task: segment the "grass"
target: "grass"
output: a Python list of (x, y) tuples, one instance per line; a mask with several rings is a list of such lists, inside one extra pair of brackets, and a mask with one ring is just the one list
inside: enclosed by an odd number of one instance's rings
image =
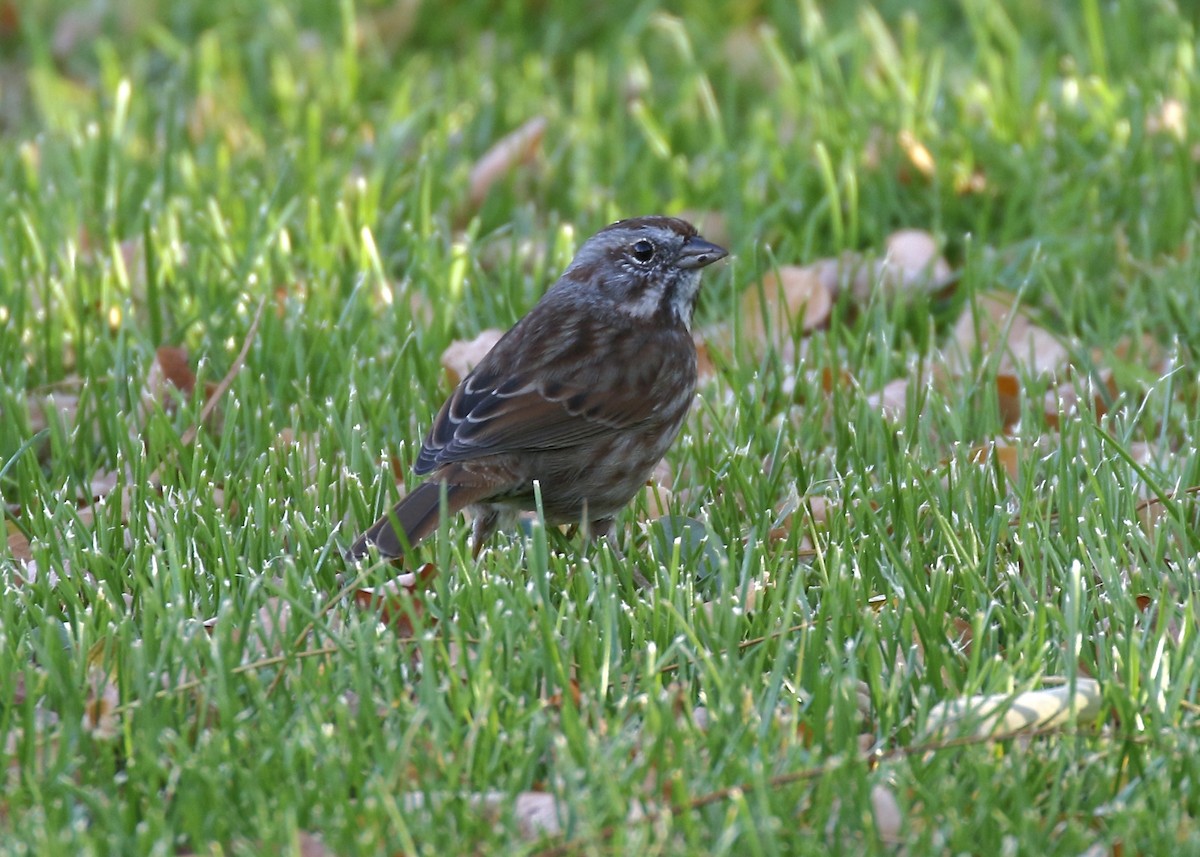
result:
[[(72, 3), (0, 4), (0, 196), (0, 482), (10, 530), (30, 537), (38, 579), (0, 557), (0, 840), (8, 853), (296, 853), (307, 830), (335, 853), (532, 853), (565, 840), (571, 853), (1190, 853), (1200, 851), (1195, 499), (1179, 493), (1155, 528), (1139, 523), (1141, 500), (1200, 484), (1197, 448), (1200, 267), (1196, 253), (1195, 18), (1168, 3), (1014, 3), (742, 4), (726, 9), (624, 2), (584, 16), (567, 4), (428, 4)], [(902, 226), (933, 230), (961, 278), (950, 297), (838, 302), (830, 326), (811, 335), (801, 367), (742, 340), (725, 353), (670, 458), (677, 514), (700, 520), (713, 537), (703, 576), (636, 509), (626, 517), (625, 561), (534, 529), (470, 561), (464, 521), (452, 522), (420, 552), (439, 569), (408, 639), (336, 594), (351, 577), (338, 552), (397, 493), (388, 460), (409, 462), (447, 388), (438, 358), (450, 341), (514, 322), (557, 275), (582, 237), (617, 216), (683, 210), (720, 212), (734, 258), (706, 276), (699, 326), (738, 319), (742, 293), (774, 266), (876, 247)], [(1064, 418), (1056, 432), (1039, 411), (1045, 380), (1024, 378), (1017, 476), (971, 462), (971, 449), (1004, 431), (994, 398), (996, 355), (976, 354), (970, 372), (944, 386), (910, 387), (907, 415), (885, 420), (866, 394), (941, 359), (953, 321), (984, 292), (1018, 292), (1046, 326), (1073, 338), (1077, 367), (1097, 349), (1119, 382), (1112, 412)], [(1101, 724), (1063, 727), (1031, 739), (928, 745), (929, 712), (939, 702), (1088, 675), (1103, 688)], [(229, 372), (262, 300), (267, 306), (216, 422), (182, 445), (203, 397), (143, 396), (158, 345), (186, 346), (202, 383)], [(469, 170), (496, 139), (537, 114), (549, 122), (540, 154), (470, 207)], [(531, 839), (507, 805), (533, 790), (556, 798), (563, 836)], [(53, 388), (79, 394), (78, 417), (37, 430), (29, 401)], [(824, 525), (796, 513), (780, 538), (781, 510), (810, 495), (831, 501)], [(1144, 336), (1171, 355), (1169, 373), (1114, 346)], [(93, 475), (115, 469), (123, 489), (92, 504)], [(111, 732), (86, 721), (110, 681)], [(903, 132), (929, 151), (927, 174), (898, 141)], [(894, 797), (901, 826), (884, 822), (878, 795)], [(1163, 105), (1180, 105), (1183, 127), (1162, 129)], [(484, 812), (469, 795), (500, 793), (500, 812)], [(649, 593), (630, 586), (633, 566), (658, 583)], [(866, 743), (886, 751), (871, 767), (858, 760)], [(1145, 442), (1157, 452), (1143, 465), (1130, 454)]]

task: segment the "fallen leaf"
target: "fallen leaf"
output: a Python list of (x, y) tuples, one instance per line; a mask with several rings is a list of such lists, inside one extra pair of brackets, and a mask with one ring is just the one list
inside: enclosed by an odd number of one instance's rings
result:
[(1187, 130), (1186, 112), (1183, 102), (1173, 98), (1167, 98), (1154, 109), (1147, 114), (1145, 120), (1145, 128), (1148, 135), (1167, 135), (1181, 141), (1186, 138)]
[(470, 205), (476, 209), (480, 206), (494, 185), (518, 166), (531, 162), (538, 152), (548, 124), (544, 117), (538, 116), (531, 119), (496, 142), (477, 162), (471, 171), (468, 180)]
[(968, 454), (968, 459), (971, 463), (990, 467), (993, 460), (997, 460), (1012, 482), (1018, 481), (1020, 473), (1020, 461), (1019, 448), (1002, 441), (993, 441), (973, 447)]
[(697, 359), (697, 373), (698, 381), (702, 382), (710, 379), (716, 377), (716, 368), (710, 353), (708, 344), (702, 336), (698, 332), (694, 337)]
[(643, 521), (651, 521), (671, 514), (673, 495), (671, 490), (652, 478), (645, 484), (640, 493), (640, 500), (635, 501), (635, 508), (639, 510), (645, 509), (645, 515), (639, 518)]
[(564, 829), (561, 820), (567, 818), (568, 810), (553, 795), (543, 792), (523, 792), (513, 797), (501, 792), (472, 793), (464, 795), (441, 794), (425, 792), (408, 792), (400, 795), (400, 806), (407, 815), (435, 808), (449, 802), (464, 801), (478, 813), (488, 818), (499, 821), (507, 810), (511, 812), (520, 833), (526, 840), (561, 834)]
[(151, 398), (166, 406), (167, 402), (163, 392), (163, 384), (168, 384), (186, 397), (192, 394), (197, 379), (189, 364), (188, 351), (182, 347), (160, 346), (156, 351), (155, 360), (148, 375), (146, 384)]
[(899, 421), (904, 419), (907, 414), (909, 378), (901, 377), (888, 382), (882, 389), (867, 396), (866, 400), (870, 409), (880, 411), (885, 418), (892, 421)]
[(931, 178), (936, 171), (936, 162), (926, 146), (908, 129), (899, 131), (898, 141), (901, 148), (915, 169), (925, 178)]
[(116, 685), (105, 670), (93, 667), (88, 674), (88, 693), (82, 720), (82, 728), (96, 740), (113, 740), (120, 735), (120, 717), (115, 711), (119, 704), (119, 693)]
[(880, 783), (872, 786), (870, 793), (870, 800), (876, 833), (880, 840), (886, 844), (897, 844), (901, 843), (902, 815), (898, 800), (894, 792), (889, 786)]
[(951, 339), (952, 347), (945, 363), (953, 374), (969, 374), (972, 368), (970, 358), (973, 351), (977, 348), (985, 361), (998, 352), (996, 370), (999, 375), (1055, 376), (1068, 368), (1070, 351), (1058, 336), (1032, 322), (1027, 312), (1018, 306), (1012, 295), (989, 293), (977, 297), (963, 313), (956, 324)]
[(926, 734), (946, 737), (963, 734), (998, 739), (1029, 729), (1057, 726), (1073, 722), (1084, 723), (1096, 720), (1101, 712), (1102, 693), (1099, 683), (1092, 679), (1078, 678), (1073, 682), (1047, 690), (1030, 691), (1014, 694), (978, 695), (937, 704), (930, 710)]
[(285, 427), (277, 435), (271, 445), (272, 449), (282, 453), (286, 453), (294, 448), (300, 460), (302, 468), (302, 474), (307, 485), (311, 485), (319, 474), (321, 461), (318, 446), (318, 438), (309, 433), (298, 433), (290, 427)]
[(827, 323), (831, 312), (833, 294), (827, 266), (819, 265), (805, 267), (785, 265), (766, 273), (761, 279), (761, 290), (753, 285), (743, 296), (741, 316), (743, 320), (745, 337), (751, 342), (763, 342), (778, 350), (793, 341), (796, 333), (808, 333)]
[[(1100, 417), (1108, 412), (1108, 405), (1118, 394), (1111, 370), (1099, 370), (1098, 378), (1086, 377), (1066, 381), (1045, 392), (1043, 402), (1043, 414), (1048, 426), (1058, 430), (1061, 416), (1069, 419), (1079, 414), (1089, 405), (1096, 416)], [(1085, 396), (1080, 396), (1079, 385), (1084, 385), (1087, 389)]]
[(851, 294), (860, 302), (868, 302), (877, 287), (884, 298), (892, 298), (918, 291), (931, 292), (940, 291), (952, 277), (953, 271), (940, 254), (936, 238), (930, 233), (916, 229), (904, 229), (891, 234), (886, 241), (884, 258), (869, 265), (859, 265), (851, 281)]
[(428, 589), (438, 570), (433, 563), (426, 563), (414, 573), (404, 573), (378, 586), (357, 588), (353, 595), (356, 605), (363, 609), (378, 610), (383, 623), (392, 629), (398, 636), (408, 638), (414, 636), (413, 618), (423, 616), (424, 608), (421, 593)]
[(32, 560), (32, 553), (29, 539), (17, 527), (12, 521), (6, 520), (7, 544), (10, 555), (14, 561), (19, 563)]
[(999, 374), (996, 378), (996, 386), (998, 410), (1004, 432), (1008, 432), (1020, 421), (1021, 413), (1021, 391), (1019, 379), (1015, 376), (1010, 374)]
[(51, 392), (44, 394), (31, 393), (28, 397), (28, 406), (30, 429), (33, 434), (48, 428), (53, 420), (62, 430), (70, 430), (76, 423), (80, 401), (78, 395), (62, 392)]
[(451, 343), (442, 354), (441, 363), (450, 385), (456, 387), (490, 351), (505, 333), (497, 329), (486, 329), (469, 341), (458, 340)]
[(368, 41), (373, 45), (377, 45), (393, 53), (405, 42), (416, 24), (421, 5), (421, 0), (393, 0), (377, 6), (366, 7), (355, 15), (356, 27), (356, 39), (360, 48), (365, 47)]
[(731, 243), (731, 237), (726, 216), (721, 211), (708, 209), (685, 209), (677, 213), (678, 217), (692, 224), (705, 239), (720, 246), (729, 248)]

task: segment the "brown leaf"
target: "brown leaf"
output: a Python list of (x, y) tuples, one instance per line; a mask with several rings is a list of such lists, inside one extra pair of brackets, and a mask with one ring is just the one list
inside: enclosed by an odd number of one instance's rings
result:
[(873, 819), (877, 835), (884, 844), (897, 844), (901, 842), (902, 822), (903, 817), (898, 800), (893, 790), (887, 785), (880, 783), (871, 787), (870, 798)]
[(360, 47), (366, 44), (368, 39), (374, 44), (382, 46), (385, 50), (394, 51), (406, 41), (416, 23), (422, 0), (392, 0), (386, 4), (362, 9), (356, 15), (356, 36)]
[(793, 340), (793, 331), (807, 333), (827, 323), (832, 307), (832, 292), (826, 266), (781, 266), (775, 271), (769, 271), (762, 277), (761, 290), (753, 286), (744, 293), (742, 304), (742, 316), (745, 336), (749, 342), (764, 342), (779, 351)]
[(770, 52), (764, 44), (762, 33), (769, 25), (752, 22), (728, 28), (720, 50), (724, 66), (735, 78), (749, 85), (752, 91), (767, 92), (776, 89), (780, 84), (779, 71), (771, 60)]
[(404, 573), (376, 587), (360, 587), (354, 591), (354, 600), (357, 606), (363, 609), (378, 610), (383, 623), (392, 629), (398, 636), (407, 638), (414, 636), (413, 618), (424, 615), (424, 605), (421, 593), (427, 590), (437, 573), (437, 567), (432, 563), (426, 563), (414, 573)]
[[(663, 485), (650, 479), (640, 492), (640, 500), (635, 501), (634, 507), (638, 510), (640, 519), (644, 521), (651, 521), (670, 515), (673, 498), (673, 494), (671, 490)], [(643, 518), (640, 513), (642, 509), (646, 510)]]
[(971, 449), (968, 455), (968, 460), (974, 464), (989, 466), (993, 459), (997, 459), (1011, 481), (1018, 481), (1020, 470), (1020, 461), (1019, 448), (1001, 441), (995, 441), (979, 445)]
[(1167, 98), (1155, 109), (1147, 114), (1145, 120), (1145, 128), (1148, 135), (1165, 135), (1173, 137), (1181, 141), (1186, 138), (1187, 130), (1186, 110), (1183, 102), (1173, 98)]
[(31, 433), (36, 433), (46, 429), (53, 420), (63, 429), (69, 429), (76, 424), (79, 406), (79, 395), (62, 392), (51, 392), (46, 394), (31, 393), (28, 397), (29, 420)]
[(901, 130), (898, 136), (898, 142), (914, 168), (925, 178), (930, 178), (936, 173), (936, 163), (932, 155), (923, 143), (909, 130)]
[(494, 185), (520, 165), (530, 163), (538, 152), (548, 124), (544, 117), (538, 116), (531, 119), (496, 142), (479, 160), (472, 169), (468, 180), (470, 204), (476, 209), (480, 206)]
[[(188, 352), (183, 347), (160, 346), (156, 351), (156, 358), (146, 385), (154, 392), (164, 380), (186, 396), (190, 396), (195, 387), (196, 377), (190, 367)], [(155, 394), (154, 398), (161, 401), (163, 397)]]
[[(563, 829), (560, 819), (567, 816), (569, 810), (548, 792), (520, 792), (514, 799), (501, 792), (472, 793), (465, 796), (466, 802), (478, 815), (499, 821), (506, 809), (511, 811), (521, 835), (528, 840), (561, 834)], [(432, 810), (444, 802), (464, 800), (464, 796), (415, 791), (400, 794), (400, 805), (403, 812), (411, 814)]]
[(1020, 384), (1018, 378), (1010, 374), (999, 374), (996, 378), (996, 385), (998, 409), (1004, 431), (1008, 433), (1020, 420), (1021, 415)]
[(971, 623), (959, 617), (952, 617), (951, 622), (955, 631), (955, 636), (951, 639), (956, 645), (957, 650), (964, 656), (969, 657), (971, 653), (974, 629)]
[[(89, 485), (89, 495), (86, 499), (93, 500), (105, 497), (113, 493), (116, 489), (122, 477), (122, 470), (101, 470), (94, 474)], [(124, 474), (127, 484), (131, 481), (131, 474), (127, 470)]]
[(901, 377), (888, 382), (882, 389), (867, 396), (866, 400), (872, 410), (879, 410), (886, 419), (897, 421), (903, 420), (907, 414), (909, 378)]
[(836, 389), (845, 389), (853, 387), (854, 383), (854, 376), (848, 371), (843, 369), (839, 370), (835, 373), (833, 369), (826, 367), (821, 370), (821, 388), (823, 392), (827, 394), (831, 393)]
[(16, 526), (13, 522), (6, 520), (7, 544), (10, 555), (15, 562), (20, 563), (33, 560), (29, 539)]
[(303, 474), (307, 481), (310, 486), (319, 473), (320, 467), (320, 457), (318, 449), (318, 438), (308, 433), (298, 433), (290, 427), (286, 427), (278, 433), (271, 446), (276, 451), (285, 452), (294, 447), (297, 451), (303, 468)]
[(1059, 428), (1060, 416), (1070, 419), (1078, 414), (1087, 407), (1087, 401), (1080, 396), (1078, 385), (1082, 384), (1088, 388), (1091, 408), (1098, 418), (1108, 412), (1108, 403), (1115, 398), (1118, 392), (1111, 370), (1100, 370), (1099, 375), (1099, 390), (1094, 378), (1086, 377), (1064, 382), (1046, 392), (1043, 401), (1043, 414), (1048, 426), (1055, 429)]
[(20, 5), (12, 0), (5, 0), (0, 3), (0, 39), (5, 40), (17, 38), (21, 35), (21, 22)]
[(716, 376), (716, 368), (710, 353), (708, 344), (698, 332), (694, 337), (697, 359), (697, 372), (698, 380), (702, 382), (712, 378)]
[(868, 302), (877, 286), (884, 298), (893, 298), (913, 292), (939, 292), (950, 279), (953, 272), (939, 252), (937, 240), (931, 233), (916, 229), (905, 229), (892, 233), (887, 239), (884, 258), (867, 265), (848, 266), (846, 261), (842, 264), (854, 273), (850, 283), (852, 295), (860, 302)]
[(469, 341), (457, 340), (451, 343), (442, 354), (441, 363), (451, 386), (457, 386), (490, 351), (505, 332), (497, 329), (486, 329), (478, 334), (474, 339)]
[(728, 248), (732, 244), (726, 216), (721, 211), (706, 209), (685, 209), (678, 212), (677, 216), (685, 221), (690, 222), (705, 239), (721, 246)]
[(120, 716), (114, 711), (119, 705), (119, 692), (116, 684), (105, 670), (93, 667), (88, 674), (88, 693), (82, 720), (82, 728), (96, 740), (112, 740), (120, 735)]
[(952, 337), (955, 347), (946, 358), (951, 372), (965, 374), (971, 372), (970, 355), (976, 346), (986, 360), (994, 352), (999, 352), (997, 373), (1008, 375), (1054, 376), (1068, 368), (1070, 352), (1059, 337), (1032, 322), (1025, 311), (1017, 305), (1013, 296), (999, 293), (990, 293), (979, 296), (956, 323)]
[(202, 425), (209, 424), (210, 420), (216, 421), (216, 409), (225, 394), (232, 385), (233, 381), (244, 365), (250, 349), (262, 320), (268, 299), (265, 295), (259, 302), (238, 354), (226, 373), (217, 384), (206, 388), (205, 395), (206, 401), (196, 424), (190, 427), (180, 438), (180, 445), (187, 446), (194, 441)]

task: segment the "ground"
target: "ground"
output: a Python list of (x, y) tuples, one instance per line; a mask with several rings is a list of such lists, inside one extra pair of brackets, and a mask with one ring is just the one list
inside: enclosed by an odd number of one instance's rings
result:
[[(298, 2), (0, 2), (0, 481), (8, 540), (0, 556), (0, 848), (13, 853), (1087, 854), (1199, 853), (1196, 628), (1200, 312), (1194, 14), (1165, 2), (757, 3), (608, 3), (585, 15), (569, 3)], [(689, 217), (732, 255), (706, 272), (695, 326), (704, 376), (688, 424), (646, 493), (621, 517), (621, 555), (530, 523), (471, 560), (467, 521), (451, 520), (401, 568), (347, 566), (340, 551), (414, 479), (408, 468), (464, 357), (460, 343), (511, 324), (535, 302), (587, 235), (616, 218), (655, 212)]]

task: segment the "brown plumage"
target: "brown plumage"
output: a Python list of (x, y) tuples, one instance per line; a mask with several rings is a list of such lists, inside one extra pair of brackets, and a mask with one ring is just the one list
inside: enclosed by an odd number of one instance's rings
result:
[(347, 553), (353, 560), (365, 556), (372, 545), (386, 557), (397, 557), (437, 528), (443, 490), (448, 514), (469, 508), (475, 516), (473, 534), (476, 553), (498, 526), (510, 523), (520, 511), (534, 509), (534, 481), (539, 482), (546, 522), (582, 524), (593, 534), (608, 535), (617, 512), (634, 496), (677, 435), (695, 394), (696, 358), (690, 328), (702, 268), (727, 255), (725, 250), (700, 238), (690, 224), (672, 217), (650, 216), (615, 222), (586, 241), (566, 271), (536, 306), (507, 333), (461, 383), (439, 411), (413, 469), (428, 478), (358, 538)]

